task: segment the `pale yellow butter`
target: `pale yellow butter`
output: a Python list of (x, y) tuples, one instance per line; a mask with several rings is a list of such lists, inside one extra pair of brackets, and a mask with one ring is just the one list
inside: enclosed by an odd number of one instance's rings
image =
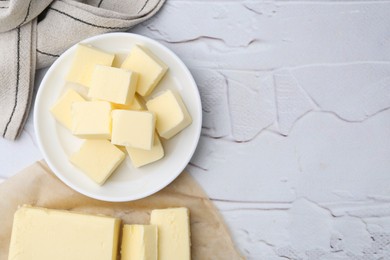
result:
[(94, 47), (82, 44), (78, 44), (70, 69), (66, 77), (66, 80), (72, 82), (88, 87), (90, 86), (92, 75), (96, 65), (102, 65), (111, 66), (114, 59), (115, 55), (103, 51)]
[(89, 98), (104, 100), (123, 105), (130, 104), (133, 102), (135, 92), (138, 78), (137, 74), (128, 70), (117, 68), (100, 65), (96, 65), (92, 75), (92, 78), (90, 88), (88, 94)]
[(123, 63), (121, 68), (128, 69), (135, 72), (139, 73), (139, 78), (136, 91), (142, 96), (146, 96), (150, 94), (165, 74), (168, 69), (167, 65), (162, 62), (161, 60), (145, 47), (136, 45), (132, 48), (130, 53)]
[(86, 140), (82, 145), (79, 150), (70, 156), (70, 162), (72, 163), (83, 172), (97, 184), (102, 185), (111, 175), (114, 171), (121, 163), (125, 157), (125, 153), (118, 148), (107, 140)]
[(110, 102), (104, 101), (86, 101), (84, 102), (73, 102), (72, 107), (72, 133), (77, 136), (81, 138), (92, 139), (107, 139), (111, 138), (111, 115), (112, 107)]
[(121, 249), (121, 260), (157, 260), (158, 251), (157, 248), (157, 238), (158, 240), (157, 226), (153, 225), (124, 225), (123, 229)]
[(136, 168), (149, 164), (158, 160), (159, 160), (164, 157), (164, 152), (163, 147), (159, 138), (157, 134), (155, 132), (154, 138), (154, 142), (152, 147), (151, 150), (146, 150), (129, 147), (125, 147), (133, 164)]
[(73, 102), (81, 102), (86, 100), (74, 90), (72, 89), (67, 89), (65, 93), (61, 96), (51, 109), (51, 112), (56, 119), (57, 121), (70, 130), (71, 130), (72, 126), (72, 118), (71, 107)]
[(155, 117), (153, 113), (146, 111), (118, 110), (113, 110), (112, 115), (112, 132), (111, 143), (118, 145), (129, 146), (135, 148), (149, 150), (153, 147), (153, 143), (155, 128)]
[(57, 210), (51, 210), (27, 206), (23, 206), (17, 210), (14, 216), (9, 252), (8, 260), (84, 260), (88, 259), (101, 260), (114, 260), (117, 256), (117, 248), (120, 225), (120, 219), (110, 217), (90, 215)]
[(158, 226), (158, 260), (187, 260), (191, 259), (191, 252), (190, 229), (189, 210), (186, 208), (170, 208), (166, 209), (152, 210), (150, 223)]
[(192, 119), (185, 106), (179, 94), (171, 90), (168, 90), (154, 98), (149, 100), (146, 104), (148, 110), (156, 114), (156, 128), (160, 136), (166, 139), (169, 139), (181, 131), (185, 128), (192, 123)]
[(146, 110), (146, 106), (144, 100), (137, 94), (135, 94), (134, 97), (133, 101), (129, 104), (124, 105), (122, 104), (116, 104), (114, 103), (112, 104), (114, 109), (118, 109), (133, 110)]

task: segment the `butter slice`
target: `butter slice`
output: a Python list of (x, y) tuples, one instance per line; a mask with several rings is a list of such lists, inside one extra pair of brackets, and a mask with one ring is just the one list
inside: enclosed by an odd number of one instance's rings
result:
[(118, 236), (121, 222), (120, 219), (110, 217), (90, 215), (59, 210), (52, 210), (27, 206), (23, 206), (17, 210), (14, 216), (8, 259), (17, 260), (32, 260), (36, 259), (43, 260), (84, 260), (88, 259), (101, 260), (116, 259), (117, 255)]
[(150, 51), (146, 48), (135, 44), (130, 53), (123, 63), (121, 68), (128, 69), (135, 72), (139, 73), (139, 78), (136, 91), (142, 96), (146, 96), (150, 94), (165, 74), (169, 68), (161, 60)]
[(181, 131), (185, 128), (192, 123), (192, 119), (188, 112), (186, 107), (183, 102), (179, 94), (170, 90), (168, 90), (154, 98), (149, 100), (146, 104), (148, 110), (156, 114), (156, 128), (160, 136), (166, 139), (169, 139)]
[(86, 100), (75, 91), (76, 90), (71, 89), (67, 89), (67, 90), (59, 99), (54, 105), (51, 109), (51, 112), (56, 119), (57, 121), (70, 130), (71, 130), (72, 126), (72, 118), (71, 107), (73, 102), (79, 102), (84, 101)]
[(83, 172), (91, 179), (98, 184), (101, 185), (109, 178), (114, 171), (121, 163), (125, 157), (125, 153), (118, 148), (107, 140), (86, 140), (82, 145), (79, 150), (70, 156), (70, 162), (72, 163)]
[(157, 226), (153, 225), (124, 225), (123, 229), (121, 249), (121, 260), (157, 260), (158, 251), (157, 248), (157, 241), (158, 237), (157, 230)]
[(122, 104), (116, 104), (114, 103), (112, 104), (114, 109), (134, 110), (146, 110), (146, 106), (144, 100), (137, 94), (135, 94), (134, 97), (133, 101), (129, 104), (124, 105)]
[(100, 65), (96, 65), (92, 75), (91, 84), (88, 95), (90, 98), (104, 100), (123, 105), (129, 104), (133, 101), (137, 83), (138, 78), (137, 74), (128, 70), (106, 66)]
[(170, 208), (166, 209), (152, 210), (150, 223), (158, 226), (158, 260), (187, 260), (191, 259), (191, 254), (190, 229), (189, 210), (186, 208)]
[(126, 149), (134, 166), (137, 168), (149, 164), (158, 160), (159, 160), (164, 157), (164, 152), (163, 147), (159, 138), (157, 134), (155, 134), (154, 137), (154, 142), (152, 147), (151, 150), (146, 150), (128, 147), (126, 147)]
[(107, 53), (101, 50), (94, 47), (82, 44), (78, 44), (72, 64), (70, 69), (66, 77), (66, 80), (75, 83), (80, 84), (84, 86), (89, 87), (91, 82), (92, 74), (96, 65), (102, 65), (111, 66), (115, 56), (114, 54)]
[(153, 146), (153, 142), (155, 129), (155, 117), (153, 113), (146, 111), (118, 110), (113, 110), (112, 115), (112, 134), (111, 141), (113, 144), (133, 147), (146, 150), (150, 150)]
[(109, 139), (111, 136), (111, 115), (112, 107), (110, 102), (104, 101), (86, 101), (84, 102), (74, 102), (72, 105), (72, 133), (77, 136), (81, 138), (92, 139)]

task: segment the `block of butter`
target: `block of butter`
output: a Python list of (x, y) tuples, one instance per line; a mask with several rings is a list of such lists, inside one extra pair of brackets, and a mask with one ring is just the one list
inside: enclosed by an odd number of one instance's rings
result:
[(118, 110), (112, 110), (112, 134), (111, 141), (113, 144), (133, 147), (146, 150), (150, 150), (153, 146), (155, 127), (155, 117), (153, 113), (146, 111)]
[(117, 109), (132, 110), (146, 110), (146, 108), (145, 101), (136, 93), (133, 100), (130, 104), (122, 105), (124, 104), (117, 104), (113, 103), (113, 109)]
[(167, 90), (155, 98), (149, 100), (146, 104), (148, 110), (156, 114), (156, 128), (160, 136), (166, 139), (169, 139), (181, 131), (185, 128), (192, 123), (192, 119), (185, 106), (179, 94), (171, 90)]
[(191, 254), (190, 229), (189, 210), (186, 208), (169, 208), (167, 209), (158, 209), (152, 211), (150, 223), (158, 226), (158, 260), (187, 260), (191, 259)]
[(74, 90), (72, 89), (67, 89), (66, 91), (59, 99), (54, 105), (51, 109), (51, 113), (53, 114), (57, 121), (70, 130), (71, 130), (72, 126), (72, 115), (71, 111), (72, 103), (74, 102), (78, 102), (85, 101), (85, 99)]
[(126, 146), (126, 149), (133, 164), (136, 168), (149, 164), (158, 160), (159, 160), (164, 157), (164, 152), (163, 147), (159, 138), (157, 134), (155, 132), (153, 145), (150, 150), (139, 149)]
[(8, 259), (17, 260), (76, 260), (84, 260), (88, 259), (101, 260), (112, 260), (117, 259), (117, 252), (118, 238), (121, 220), (119, 219), (110, 217), (90, 215), (59, 210), (52, 210), (27, 206), (23, 206), (17, 210), (14, 216)]
[(84, 141), (79, 150), (70, 156), (69, 160), (72, 163), (83, 172), (97, 184), (102, 185), (110, 176), (113, 172), (121, 163), (125, 157), (125, 153), (118, 148), (107, 140), (91, 140), (93, 139)]
[(158, 251), (157, 248), (157, 238), (158, 240), (157, 226), (153, 225), (124, 225), (123, 230), (122, 236), (121, 253), (121, 260), (157, 260)]
[(84, 102), (73, 102), (72, 107), (72, 133), (76, 136), (81, 138), (92, 139), (107, 139), (111, 138), (111, 115), (112, 107), (110, 102), (104, 101), (86, 101)]
[(78, 44), (70, 69), (66, 77), (66, 80), (75, 83), (88, 87), (90, 86), (93, 71), (96, 65), (102, 65), (111, 66), (115, 56), (114, 54), (107, 53), (101, 50), (94, 47), (82, 44)]
[(139, 73), (139, 78), (136, 91), (142, 96), (146, 96), (150, 94), (165, 74), (168, 69), (167, 65), (162, 62), (161, 60), (145, 47), (136, 45), (132, 48), (130, 53), (121, 66), (121, 68), (128, 69), (135, 72)]
[(100, 65), (96, 65), (94, 70), (92, 74), (91, 84), (89, 89), (88, 96), (93, 99), (97, 99), (109, 101), (114, 103), (126, 105), (132, 103), (134, 96), (136, 88), (138, 78), (137, 74), (128, 70), (106, 66)]

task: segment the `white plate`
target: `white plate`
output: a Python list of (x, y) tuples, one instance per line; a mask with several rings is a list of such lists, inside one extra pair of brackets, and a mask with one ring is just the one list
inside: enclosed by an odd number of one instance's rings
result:
[(169, 67), (168, 73), (152, 93), (152, 97), (167, 88), (176, 89), (181, 95), (193, 120), (192, 124), (170, 140), (163, 141), (165, 157), (161, 160), (137, 169), (133, 167), (128, 156), (103, 186), (97, 185), (71, 164), (68, 159), (69, 155), (78, 149), (83, 140), (73, 136), (67, 129), (58, 124), (50, 112), (50, 109), (64, 91), (65, 76), (70, 66), (76, 46), (70, 48), (60, 56), (47, 72), (41, 83), (35, 102), (34, 119), (34, 124), (39, 146), (47, 163), (56, 175), (66, 184), (75, 190), (87, 196), (101, 200), (110, 201), (127, 201), (139, 199), (155, 193), (169, 184), (181, 173), (190, 160), (195, 150), (200, 136), (202, 117), (200, 97), (195, 81), (183, 62), (171, 51), (157, 42), (142, 36), (129, 33), (111, 33), (93, 37), (82, 41), (108, 52), (119, 54), (119, 57), (122, 61), (136, 43), (144, 45), (164, 61)]

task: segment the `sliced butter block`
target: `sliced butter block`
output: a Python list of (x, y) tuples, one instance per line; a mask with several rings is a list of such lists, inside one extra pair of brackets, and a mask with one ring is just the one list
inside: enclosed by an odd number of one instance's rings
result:
[(146, 110), (146, 108), (145, 101), (137, 94), (135, 94), (134, 97), (133, 101), (129, 104), (124, 105), (122, 104), (116, 104), (114, 103), (112, 104), (114, 109), (134, 110)]
[(124, 225), (123, 230), (122, 236), (121, 253), (121, 260), (157, 260), (157, 253), (158, 255), (157, 246), (157, 238), (158, 240), (157, 226), (153, 225)]
[(187, 260), (191, 259), (191, 254), (190, 229), (189, 210), (186, 208), (170, 208), (166, 209), (152, 210), (150, 223), (158, 226), (158, 260)]
[(19, 260), (30, 260), (34, 259), (45, 260), (83, 260), (87, 259), (102, 260), (114, 260), (117, 256), (117, 248), (120, 225), (120, 219), (103, 216), (89, 215), (59, 210), (52, 210), (27, 206), (23, 206), (17, 210), (14, 216), (8, 259)]
[(107, 140), (86, 140), (82, 145), (79, 150), (70, 156), (70, 162), (73, 164), (83, 172), (90, 178), (98, 184), (101, 185), (107, 180), (114, 171), (121, 163), (125, 157), (125, 153), (118, 148)]
[(72, 82), (83, 85), (84, 86), (89, 87), (91, 82), (92, 74), (96, 65), (102, 65), (111, 66), (115, 56), (114, 54), (107, 53), (101, 50), (94, 47), (82, 44), (78, 44), (70, 69), (66, 77), (66, 80)]
[(112, 107), (110, 102), (104, 101), (86, 101), (84, 102), (73, 102), (72, 107), (72, 133), (77, 136), (81, 138), (92, 139), (107, 139), (111, 138), (111, 115)]
[(158, 96), (154, 98), (149, 100), (146, 104), (148, 110), (156, 114), (156, 128), (160, 136), (166, 139), (169, 139), (181, 131), (185, 128), (192, 123), (192, 119), (188, 112), (186, 107), (183, 102), (180, 95), (170, 90), (166, 90), (165, 92)]
[(90, 98), (104, 100), (123, 105), (129, 104), (133, 101), (137, 83), (138, 78), (137, 74), (128, 70), (106, 66), (100, 65), (96, 65), (92, 75), (91, 83), (88, 95)]
[(144, 47), (138, 46), (140, 45), (135, 45), (132, 49), (130, 53), (123, 63), (121, 68), (128, 69), (135, 72), (139, 73), (139, 78), (136, 91), (142, 96), (146, 96), (150, 94), (165, 74), (169, 68), (161, 60), (150, 51)]
[(149, 164), (158, 160), (159, 160), (164, 157), (164, 152), (163, 147), (159, 138), (157, 134), (155, 132), (154, 138), (154, 142), (152, 147), (151, 150), (146, 150), (129, 147), (125, 147), (133, 164), (136, 168)]
[(112, 115), (112, 133), (111, 142), (116, 145), (130, 146), (130, 147), (148, 150), (152, 149), (154, 136), (155, 128), (155, 117), (153, 113), (146, 111), (118, 110), (113, 110)]
[(70, 130), (71, 130), (72, 126), (72, 114), (71, 109), (73, 101), (74, 102), (81, 102), (86, 100), (74, 90), (72, 89), (67, 89), (65, 93), (61, 96), (51, 109), (51, 112), (56, 119), (57, 121)]

